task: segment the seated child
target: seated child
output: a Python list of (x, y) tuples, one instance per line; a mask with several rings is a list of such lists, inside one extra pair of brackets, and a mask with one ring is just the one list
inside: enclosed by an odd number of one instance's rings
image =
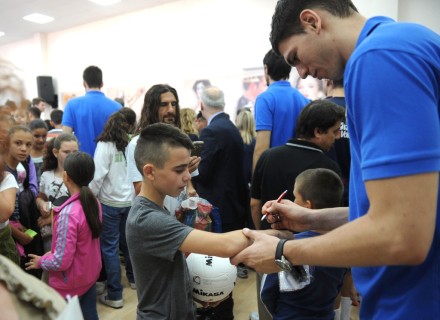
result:
[[(271, 274), (267, 275), (261, 291), (261, 298), (266, 307), (271, 314), (274, 320), (285, 319), (334, 319), (334, 302), (341, 288), (346, 268), (340, 268), (316, 266), (312, 272), (312, 280), (310, 284), (299, 290), (284, 292), (280, 292), (280, 290), (278, 274)], [(319, 168), (317, 169), (310, 169), (303, 172), (296, 177), (293, 193), (296, 204), (307, 208), (320, 209), (340, 206), (343, 193), (343, 185), (339, 176), (334, 172), (328, 169)], [(295, 239), (307, 238), (321, 235), (320, 231), (307, 231), (295, 235)]]
[(222, 234), (206, 232), (194, 229), (181, 223), (164, 208), (164, 199), (166, 195), (174, 197), (180, 194), (191, 177), (188, 168), (193, 144), (187, 135), (174, 126), (162, 123), (156, 123), (145, 128), (141, 133), (134, 154), (137, 168), (142, 173), (143, 179), (140, 192), (133, 202), (127, 221), (126, 228), (127, 242), (131, 256), (138, 296), (137, 319), (195, 319), (195, 309), (192, 297), (192, 289), (184, 254), (186, 252), (225, 257), (232, 257), (249, 245), (248, 240), (243, 234), (241, 230)]

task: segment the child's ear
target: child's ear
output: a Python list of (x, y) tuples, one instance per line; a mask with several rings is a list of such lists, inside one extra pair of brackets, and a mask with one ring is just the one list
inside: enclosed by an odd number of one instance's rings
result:
[(314, 207), (311, 201), (309, 200), (304, 201), (306, 202), (306, 203), (305, 207), (310, 209), (314, 209)]
[(151, 164), (146, 164), (143, 168), (143, 176), (151, 180), (154, 180), (154, 166)]

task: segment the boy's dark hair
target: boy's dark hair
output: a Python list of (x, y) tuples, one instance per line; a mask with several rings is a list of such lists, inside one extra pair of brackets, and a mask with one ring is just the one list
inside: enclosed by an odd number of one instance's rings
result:
[(73, 134), (67, 133), (62, 133), (54, 138), (48, 141), (46, 150), (45, 150), (43, 158), (43, 163), (41, 168), (41, 172), (49, 171), (54, 170), (58, 167), (58, 160), (53, 153), (53, 148), (60, 150), (61, 146), (63, 142), (67, 142), (74, 141), (78, 143), (77, 138)]
[(270, 39), (272, 47), (276, 54), (280, 54), (278, 47), (282, 41), (293, 35), (305, 33), (300, 21), (300, 13), (306, 9), (322, 9), (337, 17), (344, 18), (348, 17), (358, 11), (351, 0), (278, 0), (272, 19)]
[(125, 152), (125, 149), (129, 142), (129, 138), (128, 131), (130, 127), (125, 117), (122, 113), (117, 111), (110, 116), (104, 126), (102, 133), (97, 137), (96, 142), (102, 141), (103, 142), (111, 142), (115, 143), (116, 148), (118, 151)]
[(339, 121), (343, 121), (345, 118), (345, 109), (342, 107), (334, 103), (327, 100), (315, 100), (304, 107), (299, 116), (297, 121), (296, 134), (296, 138), (310, 139), (315, 137), (315, 129), (321, 130), (319, 132), (325, 133)]
[(31, 131), (38, 129), (44, 129), (48, 130), (48, 129), (47, 125), (45, 121), (41, 119), (35, 119), (29, 123), (29, 127)]
[(295, 181), (297, 191), (305, 201), (309, 200), (312, 204), (314, 209), (330, 208), (341, 206), (344, 187), (341, 178), (332, 170), (321, 168), (316, 169), (309, 169), (304, 171), (298, 175)]
[(33, 106), (29, 108), (28, 111), (30, 113), (37, 119), (39, 119), (41, 116), (41, 112), (39, 108)]
[(136, 130), (136, 133), (138, 133), (147, 126), (156, 123), (160, 122), (158, 115), (158, 110), (160, 106), (161, 102), (161, 95), (165, 93), (169, 92), (173, 94), (176, 100), (177, 105), (176, 108), (176, 114), (175, 121), (174, 125), (179, 128), (181, 127), (180, 116), (180, 111), (179, 100), (178, 95), (176, 89), (166, 84), (158, 84), (152, 86), (145, 94), (143, 107), (141, 111), (141, 117)]
[(269, 50), (266, 54), (263, 60), (263, 64), (267, 66), (267, 73), (273, 81), (278, 81), (283, 80), (289, 78), (292, 67), (286, 63), (285, 59), (281, 56), (276, 54), (273, 50)]
[(98, 201), (88, 186), (93, 179), (94, 178), (95, 166), (94, 162), (90, 155), (84, 152), (75, 152), (67, 155), (64, 164), (64, 170), (73, 182), (80, 187), (80, 202), (86, 217), (87, 222), (92, 234), (92, 238), (98, 238), (102, 230), (102, 224), (99, 215), (99, 208)]
[(62, 122), (63, 115), (63, 111), (58, 109), (54, 110), (50, 113), (50, 120), (56, 125), (60, 125)]
[(194, 147), (191, 140), (184, 132), (174, 126), (163, 123), (157, 123), (148, 126), (142, 130), (136, 145), (134, 156), (138, 170), (139, 170), (143, 176), (143, 168), (147, 163), (151, 163), (157, 167), (162, 168), (164, 164), (168, 159), (168, 148), (182, 147), (192, 151)]
[(83, 75), (83, 79), (87, 84), (89, 88), (101, 88), (103, 84), (103, 80), (102, 71), (99, 67), (95, 66), (89, 66), (84, 70)]

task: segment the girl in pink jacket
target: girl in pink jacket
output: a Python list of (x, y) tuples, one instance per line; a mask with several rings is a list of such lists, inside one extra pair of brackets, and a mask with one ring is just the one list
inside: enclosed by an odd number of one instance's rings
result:
[(98, 319), (96, 304), (96, 292), (95, 283), (98, 278), (101, 268), (101, 260), (99, 236), (102, 228), (101, 221), (102, 217), (100, 204), (87, 185), (93, 180), (95, 168), (94, 161), (86, 152), (76, 152), (69, 155), (65, 158), (63, 180), (71, 196), (62, 206), (53, 209), (53, 237), (51, 251), (42, 256), (28, 254), (31, 259), (26, 265), (27, 269), (36, 269), (40, 268), (49, 272), (49, 285), (56, 290), (64, 297), (78, 295), (84, 319)]

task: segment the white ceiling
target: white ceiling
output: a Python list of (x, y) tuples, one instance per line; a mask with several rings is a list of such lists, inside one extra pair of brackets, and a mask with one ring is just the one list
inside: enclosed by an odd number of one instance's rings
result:
[[(173, 2), (179, 0), (123, 0), (115, 5), (104, 7), (91, 2), (87, 0), (0, 0), (0, 31), (6, 34), (0, 37), (0, 46), (14, 42), (30, 38), (35, 34), (40, 33), (48, 33), (58, 31), (80, 25), (131, 12), (148, 8), (166, 3)], [(23, 20), (22, 17), (34, 13), (40, 13), (56, 18), (51, 22), (43, 25)]]

